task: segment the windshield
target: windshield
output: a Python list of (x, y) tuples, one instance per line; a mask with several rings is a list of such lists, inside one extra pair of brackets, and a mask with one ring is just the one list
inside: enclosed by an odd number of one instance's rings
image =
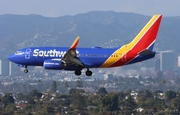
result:
[(20, 55), (24, 52), (18, 51), (17, 51), (16, 50), (15, 55)]

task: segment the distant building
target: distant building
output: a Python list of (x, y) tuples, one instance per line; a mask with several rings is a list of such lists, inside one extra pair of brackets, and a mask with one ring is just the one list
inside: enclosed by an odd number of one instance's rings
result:
[(45, 69), (41, 66), (35, 66), (34, 69), (35, 72), (41, 72)]
[(104, 80), (112, 80), (113, 76), (112, 74), (104, 74)]
[(2, 75), (2, 60), (0, 60), (0, 75)]
[(2, 84), (5, 86), (10, 85), (11, 85), (15, 82), (3, 82)]
[(164, 71), (162, 72), (166, 71), (170, 71), (168, 70), (172, 71), (176, 69), (174, 68), (178, 66), (176, 66), (177, 60), (176, 62), (177, 59), (174, 52), (172, 51), (168, 52), (160, 53), (160, 71)]
[(156, 71), (160, 71), (160, 59), (158, 59), (160, 58), (156, 59), (154, 63), (155, 64), (154, 67), (155, 72)]
[(0, 59), (0, 75), (3, 76), (10, 76), (15, 74), (16, 72), (17, 74), (17, 69), (16, 68), (18, 67), (17, 64), (15, 64), (6, 59)]
[(178, 56), (178, 66), (180, 69), (180, 56)]
[(180, 72), (180, 56), (178, 56), (178, 65), (177, 63), (178, 69), (179, 74)]
[(11, 63), (7, 60), (6, 59), (2, 59), (1, 61), (0, 59), (0, 74), (3, 76), (7, 76), (11, 75)]

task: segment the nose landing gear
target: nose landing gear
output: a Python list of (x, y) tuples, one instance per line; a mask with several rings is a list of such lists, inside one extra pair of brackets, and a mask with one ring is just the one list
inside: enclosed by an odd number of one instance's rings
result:
[(27, 65), (26, 67), (25, 65), (24, 73), (28, 73)]
[(28, 68), (24, 69), (24, 73), (28, 73), (28, 69), (26, 69)]

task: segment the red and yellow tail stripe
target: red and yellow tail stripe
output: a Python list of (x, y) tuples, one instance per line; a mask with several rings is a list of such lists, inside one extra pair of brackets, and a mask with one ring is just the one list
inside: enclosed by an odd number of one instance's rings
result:
[(120, 48), (115, 51), (112, 55), (117, 55), (114, 57), (115, 56), (111, 56), (100, 66), (103, 67), (112, 67), (124, 65), (126, 64), (138, 56), (138, 53), (146, 49), (150, 48), (154, 43), (155, 42), (158, 31), (162, 17), (162, 15), (154, 15), (151, 19), (146, 25), (134, 39), (131, 43), (124, 45)]

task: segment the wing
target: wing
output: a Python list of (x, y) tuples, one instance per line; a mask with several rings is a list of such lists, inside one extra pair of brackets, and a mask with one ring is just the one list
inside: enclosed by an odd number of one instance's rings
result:
[(80, 37), (81, 36), (77, 36), (75, 40), (69, 49), (65, 54), (63, 58), (62, 57), (62, 62), (66, 65), (64, 66), (71, 65), (81, 66), (84, 67), (85, 66), (80, 60), (77, 55), (76, 48), (78, 44)]

